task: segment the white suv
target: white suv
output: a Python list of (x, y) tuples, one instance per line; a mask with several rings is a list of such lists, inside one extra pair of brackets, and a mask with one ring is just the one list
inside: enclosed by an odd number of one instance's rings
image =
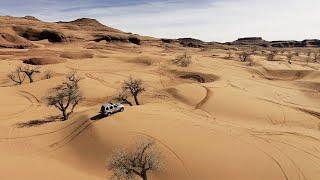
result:
[(100, 113), (105, 116), (108, 116), (112, 114), (117, 112), (121, 112), (124, 111), (124, 106), (122, 104), (118, 103), (115, 104), (111, 103), (106, 103), (108, 104), (104, 104), (101, 106)]

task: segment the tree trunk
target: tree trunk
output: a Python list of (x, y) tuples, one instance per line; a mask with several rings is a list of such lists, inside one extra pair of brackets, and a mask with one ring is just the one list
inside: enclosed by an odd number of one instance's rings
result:
[(134, 98), (136, 105), (140, 105), (136, 94), (134, 97)]
[(62, 111), (63, 115), (63, 121), (67, 120), (68, 118), (68, 113), (67, 115), (66, 111)]
[(28, 75), (28, 76), (30, 83), (33, 83), (33, 81), (32, 77)]
[(147, 175), (146, 173), (142, 173), (141, 176), (142, 179), (144, 180), (148, 180)]

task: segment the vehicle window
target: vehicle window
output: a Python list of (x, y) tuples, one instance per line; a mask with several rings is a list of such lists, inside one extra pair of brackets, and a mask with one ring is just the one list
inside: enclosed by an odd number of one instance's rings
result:
[(109, 110), (109, 108), (107, 107), (104, 109)]
[(110, 106), (110, 109), (113, 109), (113, 106)]

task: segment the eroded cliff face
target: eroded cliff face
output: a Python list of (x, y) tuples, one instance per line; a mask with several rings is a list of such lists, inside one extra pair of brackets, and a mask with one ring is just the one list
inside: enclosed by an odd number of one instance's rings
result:
[(143, 40), (157, 40), (154, 38), (144, 37), (136, 34), (128, 33), (106, 26), (102, 24), (95, 19), (83, 18), (68, 22), (44, 22), (34, 17), (29, 16), (23, 17), (0, 16), (0, 47), (5, 48), (33, 48), (33, 42), (42, 40), (46, 39), (52, 43), (62, 43), (78, 41), (98, 41), (99, 39), (110, 40), (106, 42), (115, 42), (132, 43), (137, 45), (141, 44)]

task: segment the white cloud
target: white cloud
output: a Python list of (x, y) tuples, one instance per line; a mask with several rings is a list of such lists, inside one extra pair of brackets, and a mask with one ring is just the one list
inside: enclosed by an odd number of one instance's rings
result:
[(61, 7), (53, 10), (51, 15), (46, 11), (33, 12), (32, 15), (38, 16), (43, 19), (51, 21), (64, 20), (70, 20), (81, 17), (88, 17), (95, 18), (107, 25), (127, 31), (151, 36), (172, 38), (183, 37), (193, 37), (208, 41), (231, 41), (239, 37), (252, 36), (261, 36), (268, 40), (291, 39), (301, 40), (307, 38), (320, 38), (320, 17), (316, 13), (320, 4), (320, 0), (281, 0), (271, 0), (267, 1), (261, 0), (210, 0), (206, 1), (194, 1), (193, 3), (199, 2), (193, 5), (188, 1), (187, 5), (182, 3), (168, 3), (168, 1), (144, 3), (143, 4), (113, 7), (99, 7), (80, 9), (74, 9), (71, 11), (63, 11)]

